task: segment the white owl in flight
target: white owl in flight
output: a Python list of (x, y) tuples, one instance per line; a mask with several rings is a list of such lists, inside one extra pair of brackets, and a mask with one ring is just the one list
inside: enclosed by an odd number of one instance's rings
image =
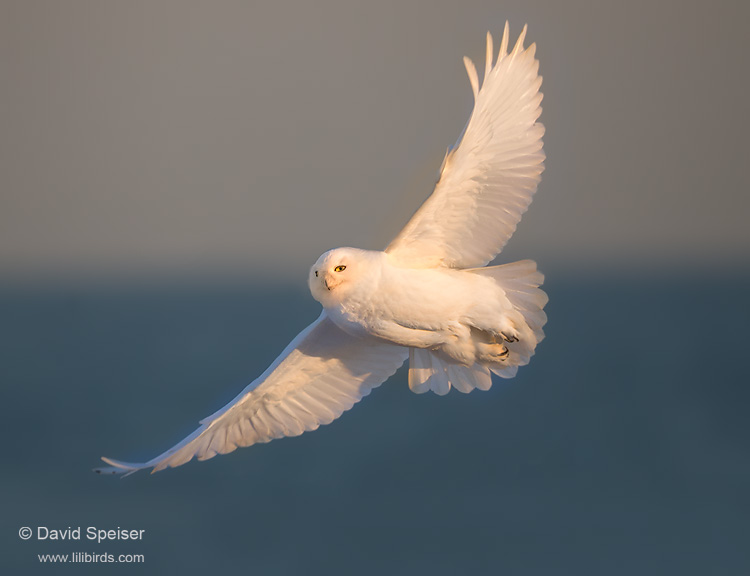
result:
[(129, 463), (102, 458), (110, 467), (95, 470), (101, 473), (129, 473), (153, 467), (153, 472), (183, 464), (195, 457), (202, 461), (244, 447), (286, 436), (296, 436), (333, 421), (390, 376), (409, 358), (408, 386), (417, 394), (431, 390), (443, 396), (453, 387), (464, 393), (491, 388), (491, 372), (506, 379), (514, 376), (521, 365), (527, 364), (544, 335), (546, 294), (539, 288), (544, 278), (531, 260), (485, 267), (502, 250), (531, 201), (544, 170), (543, 127), (537, 120), (541, 113), (541, 84), (534, 44), (524, 50), (525, 26), (514, 48), (508, 53), (509, 27), (506, 23), (497, 61), (493, 63), (493, 41), (488, 32), (486, 64), (481, 89), (475, 65), (468, 58), (464, 60), (474, 94), (475, 106), (459, 142), (446, 156), (434, 191), (384, 252), (341, 248), (324, 253), (309, 271), (309, 287), (314, 298), (324, 306), (319, 318), (296, 337), (266, 371), (225, 407), (200, 422), (200, 427), (177, 445), (145, 463)]

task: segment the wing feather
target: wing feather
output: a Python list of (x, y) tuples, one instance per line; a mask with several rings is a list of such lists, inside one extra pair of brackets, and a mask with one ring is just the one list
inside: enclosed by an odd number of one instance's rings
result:
[(543, 125), (537, 121), (541, 113), (542, 95), (539, 91), (543, 79), (539, 76), (534, 44), (524, 50), (525, 26), (512, 51), (508, 54), (509, 31), (506, 23), (497, 61), (493, 64), (493, 42), (489, 32), (487, 39), (487, 58), (483, 83), (480, 89), (475, 65), (467, 58), (465, 64), (475, 98), (474, 109), (458, 144), (445, 158), (440, 178), (433, 192), (386, 250), (395, 261), (411, 267), (432, 267), (439, 266), (464, 268), (484, 266), (496, 256), (507, 242), (530, 203), (544, 170)]
[(131, 473), (152, 467), (154, 472), (183, 464), (194, 458), (205, 460), (247, 446), (286, 436), (296, 436), (331, 422), (393, 374), (408, 356), (408, 349), (369, 337), (356, 338), (343, 333), (323, 312), (318, 320), (301, 333), (260, 377), (248, 386), (231, 402), (211, 416), (201, 421), (198, 429), (178, 444), (155, 458), (143, 463), (130, 463), (102, 458), (110, 467), (96, 470), (102, 473)]

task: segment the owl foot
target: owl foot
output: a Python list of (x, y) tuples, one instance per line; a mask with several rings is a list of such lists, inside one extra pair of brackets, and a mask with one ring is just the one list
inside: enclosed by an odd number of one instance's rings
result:
[(503, 361), (507, 359), (509, 355), (509, 349), (505, 346), (501, 344), (486, 344), (482, 343), (477, 346), (479, 354), (479, 359), (485, 362), (494, 363)]

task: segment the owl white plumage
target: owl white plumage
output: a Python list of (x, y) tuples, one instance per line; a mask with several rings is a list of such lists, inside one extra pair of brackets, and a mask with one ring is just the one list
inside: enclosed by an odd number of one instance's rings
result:
[(543, 172), (542, 125), (537, 121), (541, 113), (541, 85), (534, 45), (524, 50), (525, 26), (514, 48), (508, 53), (509, 28), (507, 22), (496, 62), (491, 34), (487, 34), (487, 60), (481, 89), (475, 67), (469, 58), (464, 59), (475, 98), (474, 110), (457, 145), (446, 156), (434, 191), (384, 252), (341, 248), (324, 253), (309, 271), (309, 287), (314, 298), (324, 306), (320, 317), (289, 344), (271, 366), (226, 406), (200, 423), (200, 428), (177, 445), (146, 463), (129, 463), (102, 458), (110, 467), (95, 469), (101, 473), (130, 473), (151, 467), (153, 472), (183, 464), (195, 457), (201, 461), (246, 446), (285, 436), (294, 436), (331, 422), (390, 376), (409, 358), (409, 386), (413, 391), (446, 394), (452, 387), (462, 392), (491, 387), (491, 372), (509, 379), (529, 360), (544, 335), (546, 295), (539, 287), (544, 279), (530, 260), (497, 266), (485, 266), (500, 252), (531, 202)]

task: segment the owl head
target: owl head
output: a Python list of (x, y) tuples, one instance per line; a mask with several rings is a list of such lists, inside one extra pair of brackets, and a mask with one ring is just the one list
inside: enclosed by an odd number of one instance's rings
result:
[(365, 255), (366, 251), (350, 248), (338, 248), (322, 254), (310, 270), (308, 281), (312, 296), (325, 307), (337, 304), (357, 286), (358, 282), (365, 274), (368, 259)]

